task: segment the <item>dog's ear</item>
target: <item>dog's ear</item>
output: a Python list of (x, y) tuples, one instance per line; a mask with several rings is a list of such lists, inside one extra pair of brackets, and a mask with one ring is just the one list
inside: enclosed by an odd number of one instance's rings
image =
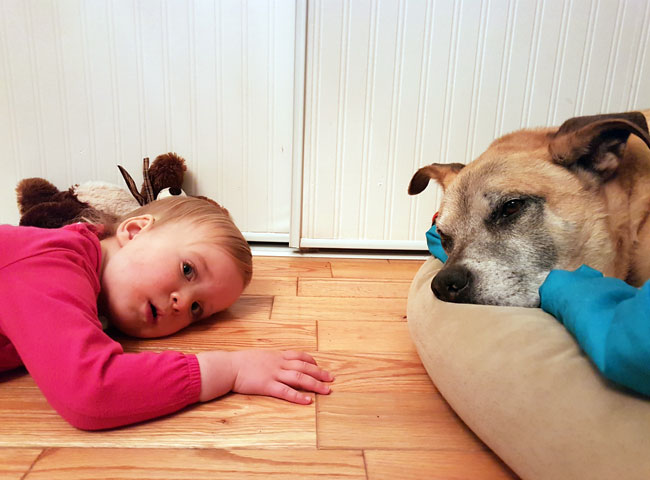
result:
[(647, 123), (643, 114), (639, 112), (628, 112), (626, 113), (577, 117), (566, 121), (550, 138), (549, 151), (555, 163), (571, 169), (582, 169), (594, 173), (604, 181), (611, 177), (617, 169), (624, 152), (630, 134), (634, 134), (641, 138), (650, 148), (650, 137)]
[(416, 195), (423, 191), (427, 186), (431, 178), (435, 180), (443, 187), (443, 191), (447, 187), (465, 165), (460, 163), (441, 164), (436, 163), (420, 168), (413, 176), (408, 187), (408, 193), (411, 195)]

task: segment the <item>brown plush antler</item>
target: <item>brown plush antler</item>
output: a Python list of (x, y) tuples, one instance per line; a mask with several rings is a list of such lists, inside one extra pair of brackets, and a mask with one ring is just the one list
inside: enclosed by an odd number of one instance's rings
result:
[(128, 172), (120, 165), (118, 165), (118, 169), (119, 169), (131, 193), (141, 206), (145, 205), (145, 199), (137, 190), (136, 184)]
[(149, 158), (145, 157), (143, 160), (143, 195), (145, 196), (146, 202), (144, 203), (149, 203), (156, 199), (154, 195), (150, 177), (149, 172)]
[(155, 199), (149, 173), (149, 158), (145, 157), (143, 160), (143, 177), (144, 181), (143, 186), (143, 194), (138, 192), (136, 184), (128, 172), (120, 164), (118, 167), (131, 193), (141, 206), (145, 205), (151, 202)]

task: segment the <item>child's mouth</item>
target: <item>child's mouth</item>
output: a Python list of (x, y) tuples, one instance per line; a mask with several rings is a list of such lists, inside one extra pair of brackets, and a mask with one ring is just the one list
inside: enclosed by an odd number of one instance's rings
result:
[(156, 321), (157, 317), (157, 310), (155, 306), (151, 303), (150, 304), (151, 310), (153, 317), (154, 322)]

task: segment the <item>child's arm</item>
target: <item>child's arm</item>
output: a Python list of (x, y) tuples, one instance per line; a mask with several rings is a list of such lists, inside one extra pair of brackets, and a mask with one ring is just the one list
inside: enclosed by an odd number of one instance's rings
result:
[(10, 341), (13, 348), (50, 404), (70, 423), (78, 428), (92, 430), (116, 427), (169, 414), (199, 400), (201, 386), (200, 371), (196, 356), (177, 352), (125, 354), (120, 344), (105, 335), (97, 318), (96, 299), (99, 288), (97, 274), (99, 251), (96, 239), (80, 237), (73, 233), (62, 231), (55, 242), (38, 230), (19, 232), (24, 236), (14, 235), (15, 248), (21, 243), (43, 243), (27, 248), (18, 259), (0, 270), (0, 291), (2, 295), (2, 309), (0, 313), (0, 333)]
[(635, 288), (616, 278), (603, 277), (601, 273), (584, 265), (573, 272), (558, 270), (552, 271), (540, 288), (541, 307), (564, 324), (605, 377), (646, 395), (650, 395), (650, 281), (640, 289)]
[(207, 401), (232, 391), (245, 394), (255, 394), (272, 396), (296, 403), (305, 404), (311, 403), (311, 397), (293, 389), (298, 388), (322, 394), (328, 394), (331, 388), (323, 383), (334, 380), (331, 375), (317, 366), (315, 360), (309, 355), (303, 352), (288, 351), (280, 352), (259, 350), (233, 351), (232, 352), (218, 351), (200, 352), (197, 356), (201, 373), (201, 388), (200, 401)]

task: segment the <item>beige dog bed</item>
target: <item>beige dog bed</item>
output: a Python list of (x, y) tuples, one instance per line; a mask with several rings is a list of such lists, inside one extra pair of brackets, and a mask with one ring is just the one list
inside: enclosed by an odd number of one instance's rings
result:
[(412, 282), (408, 300), (408, 322), (411, 335), (427, 372), (445, 399), (472, 430), (524, 480), (610, 479), (650, 479), (650, 401), (613, 386), (604, 379), (581, 352), (573, 338), (557, 320), (540, 309), (453, 304), (442, 302), (433, 296), (430, 287), (431, 278), (443, 265), (432, 257), (424, 263)]

